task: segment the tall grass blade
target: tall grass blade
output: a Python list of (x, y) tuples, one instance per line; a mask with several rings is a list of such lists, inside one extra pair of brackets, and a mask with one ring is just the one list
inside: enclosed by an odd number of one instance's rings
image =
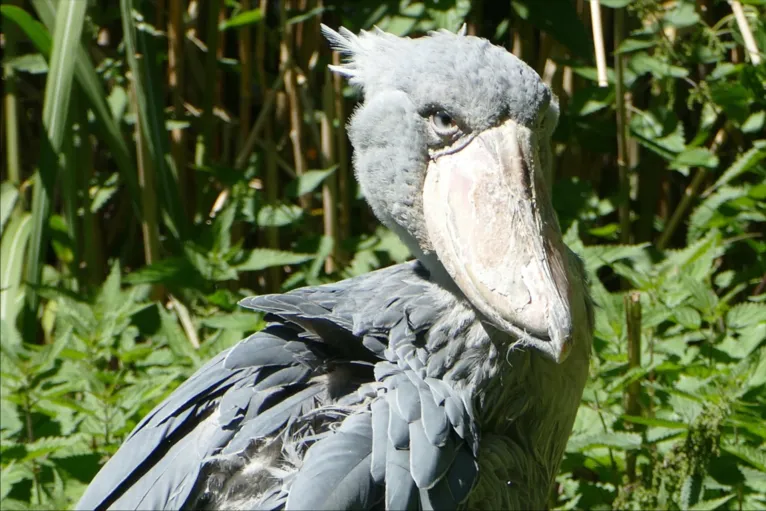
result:
[(47, 242), (46, 230), (58, 167), (58, 160), (68, 128), (67, 121), (74, 71), (75, 60), (86, 13), (87, 2), (60, 2), (56, 16), (49, 70), (43, 105), (43, 124), (45, 128), (45, 134), (42, 138), (41, 158), (34, 186), (32, 208), (32, 229), (25, 273), (27, 284), (24, 335), (27, 342), (32, 342), (36, 336), (37, 322), (36, 316), (39, 299), (36, 288), (40, 283)]
[[(176, 238), (185, 239), (185, 222), (179, 192), (178, 173), (169, 151), (169, 141), (165, 125), (164, 108), (160, 95), (164, 88), (157, 70), (157, 53), (155, 39), (150, 32), (151, 28), (140, 20), (140, 14), (134, 12), (132, 0), (121, 0), (120, 4), (125, 44), (125, 50), (136, 94), (138, 121), (149, 154), (157, 176), (161, 196), (158, 204), (162, 209), (167, 227)], [(139, 23), (135, 23), (134, 16), (139, 17)]]
[(0, 319), (14, 325), (22, 298), (21, 279), (26, 247), (31, 230), (31, 225), (32, 216), (27, 213), (15, 217), (10, 221), (0, 242)]
[[(50, 56), (52, 42), (50, 35), (44, 26), (23, 9), (12, 5), (1, 5), (0, 12), (3, 17), (14, 22), (25, 34), (40, 52), (46, 56)], [(54, 16), (51, 14), (51, 22), (49, 26), (53, 25)]]
[(11, 182), (6, 181), (0, 184), (0, 235), (1, 237), (6, 224), (10, 217), (19, 197), (19, 192), (15, 185)]
[[(94, 122), (98, 131), (99, 139), (105, 142), (125, 184), (128, 188), (136, 215), (140, 218), (138, 181), (135, 172), (135, 165), (129, 149), (117, 122), (112, 115), (106, 100), (106, 94), (89, 56), (85, 48), (81, 44), (77, 51), (77, 56), (75, 64), (75, 77), (83, 92), (94, 115)], [(38, 15), (50, 30), (55, 24), (55, 3), (51, 0), (33, 0), (33, 5)], [(49, 35), (47, 49), (40, 44), (36, 43), (37, 48), (45, 57), (50, 54)], [(42, 41), (42, 36), (35, 36)], [(45, 27), (39, 26), (44, 31)]]

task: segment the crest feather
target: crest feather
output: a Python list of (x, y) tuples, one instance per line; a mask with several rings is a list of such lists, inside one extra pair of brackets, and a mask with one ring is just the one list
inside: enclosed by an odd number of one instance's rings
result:
[(321, 32), (328, 41), (333, 49), (341, 53), (344, 57), (351, 58), (351, 61), (342, 65), (329, 65), (328, 67), (331, 71), (347, 78), (352, 78), (358, 75), (358, 71), (353, 64), (353, 57), (361, 52), (361, 46), (359, 42), (359, 38), (349, 30), (341, 26), (337, 32), (324, 24), (321, 24)]

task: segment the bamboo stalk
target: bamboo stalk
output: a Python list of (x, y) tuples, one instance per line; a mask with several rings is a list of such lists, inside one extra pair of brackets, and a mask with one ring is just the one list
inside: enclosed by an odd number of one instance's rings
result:
[(259, 134), (264, 128), (269, 127), (271, 123), (266, 123), (269, 119), (269, 115), (272, 111), (278, 91), (284, 82), (284, 73), (281, 71), (276, 80), (272, 85), (265, 97), (258, 116), (250, 131), (242, 148), (235, 159), (234, 167), (239, 170), (243, 169), (247, 163), (259, 139)]
[(746, 51), (752, 63), (757, 66), (761, 63), (761, 55), (751, 29), (747, 20), (744, 10), (740, 1), (738, 0), (730, 0), (730, 4), (738, 26), (742, 34)]
[[(163, 27), (165, 24), (166, 0), (156, 0), (156, 18), (155, 22), (157, 27)], [(172, 23), (172, 21), (169, 22)]]
[(604, 45), (603, 31), (601, 17), (601, 9), (599, 0), (590, 0), (590, 5), (592, 29), (594, 40), (594, 45), (597, 67), (598, 83), (600, 87), (607, 87), (608, 83), (606, 61), (606, 55)]
[[(17, 84), (17, 79), (14, 67), (6, 64), (3, 68), (4, 92), (4, 112), (7, 179), (17, 188), (21, 185), (21, 170), (19, 146), (19, 131)], [(19, 30), (16, 24), (3, 19), (3, 31), (5, 39), (4, 55), (5, 59), (11, 59), (18, 54), (17, 45)], [(20, 211), (22, 200), (16, 204), (16, 210)]]
[[(182, 120), (185, 116), (185, 111), (183, 97), (183, 92), (185, 80), (184, 71), (184, 49), (183, 0), (169, 0), (168, 37), (168, 83), (173, 105), (173, 116), (176, 121)], [(185, 142), (184, 129), (174, 128), (170, 134), (171, 155), (174, 161), (178, 174), (180, 190), (188, 197), (194, 197), (191, 191), (186, 165)], [(195, 209), (193, 204), (186, 208), (189, 219), (193, 221), (193, 217)]]
[[(325, 261), (325, 271), (328, 275), (335, 271), (338, 260), (337, 215), (336, 205), (337, 193), (336, 177), (334, 173), (325, 178), (322, 188), (324, 236), (332, 239), (333, 247), (331, 254)], [(333, 135), (332, 121), (334, 117), (333, 84), (329, 69), (325, 69), (325, 78), (322, 93), (323, 112), (321, 119), (321, 144), (322, 168), (327, 169), (334, 165), (336, 161), (335, 141)]]
[[(262, 123), (263, 127), (265, 146), (264, 154), (265, 158), (265, 179), (263, 185), (267, 204), (277, 204), (279, 189), (279, 177), (277, 165), (277, 153), (274, 143), (273, 127), (274, 123), (273, 109), (277, 98), (277, 91), (281, 89), (284, 78), (284, 68), (281, 68), (277, 81), (269, 91), (264, 99), (258, 118), (255, 123), (242, 152), (248, 155), (253, 151), (254, 145), (258, 139), (257, 134)], [(266, 17), (269, 7), (269, 0), (260, 0), (259, 6), (261, 10), (263, 22), (256, 36), (256, 62), (260, 88), (263, 94), (267, 90), (266, 67), (267, 31)], [(277, 265), (266, 269), (264, 288), (269, 292), (275, 292), (279, 290), (282, 279), (282, 270)], [(270, 226), (265, 229), (266, 247), (273, 249), (279, 249), (279, 231), (275, 226)], [(266, 122), (267, 118), (272, 122)]]
[[(625, 308), (628, 346), (628, 366), (629, 370), (641, 367), (641, 327), (642, 313), (639, 292), (632, 292), (623, 296)], [(641, 413), (640, 396), (641, 388), (640, 381), (636, 380), (628, 385), (625, 400), (626, 414), (638, 417)], [(636, 452), (629, 452), (626, 457), (626, 470), (630, 482), (634, 482), (636, 478)]]
[(213, 160), (215, 130), (216, 125), (214, 116), (215, 96), (218, 89), (219, 76), (217, 63), (218, 45), (218, 20), (220, 9), (219, 5), (220, 0), (207, 0), (207, 22), (206, 39), (207, 51), (205, 63), (205, 88), (203, 92), (202, 113), (203, 130), (202, 128), (204, 151), (203, 162), (208, 163)]
[[(307, 171), (307, 166), (303, 144), (303, 111), (299, 96), (297, 81), (297, 72), (292, 53), (291, 46), (293, 42), (293, 31), (292, 26), (287, 24), (285, 5), (283, 1), (280, 5), (280, 24), (282, 31), (282, 36), (280, 40), (280, 65), (285, 71), (285, 90), (288, 99), (290, 126), (289, 136), (292, 144), (294, 164), (297, 176), (302, 176)], [(309, 209), (311, 205), (310, 196), (307, 194), (299, 197), (299, 202), (304, 209)]]
[[(617, 53), (616, 49), (624, 37), (624, 9), (617, 9), (614, 16), (615, 48), (614, 57), (615, 79), (616, 112), (617, 136), (617, 159), (619, 190), (618, 214), (620, 225), (620, 236), (621, 242), (626, 244), (631, 242), (630, 195), (628, 140), (628, 122), (626, 104), (626, 91), (624, 85), (624, 59), (622, 55)], [(601, 51), (603, 54), (603, 39)]]
[(61, 197), (63, 211), (72, 252), (72, 260), (68, 266), (62, 264), (62, 272), (66, 274), (68, 272), (72, 278), (72, 291), (79, 291), (81, 276), (79, 269), (82, 261), (80, 228), (78, 211), (79, 207), (77, 179), (78, 167), (75, 145), (79, 143), (79, 138), (83, 136), (84, 127), (81, 123), (82, 116), (77, 114), (83, 111), (78, 91), (72, 90), (70, 129), (64, 138), (63, 151), (63, 159)]
[(85, 264), (85, 283), (90, 287), (97, 285), (102, 279), (105, 272), (105, 264), (103, 238), (98, 219), (91, 210), (91, 201), (89, 193), (90, 184), (94, 176), (94, 171), (93, 146), (90, 134), (87, 130), (87, 111), (83, 109), (79, 114), (82, 125), (86, 127), (80, 140), (80, 144), (77, 151), (77, 157), (78, 165), (82, 170), (79, 174), (80, 181), (78, 185), (83, 194), (83, 216), (82, 220), (83, 244), (83, 260)]
[[(241, 151), (247, 138), (251, 122), (252, 100), (252, 31), (249, 26), (245, 26), (240, 29), (238, 42), (239, 46), (240, 74), (240, 85), (239, 89), (240, 93), (239, 126), (238, 151)], [(251, 9), (251, 0), (241, 0), (241, 10), (246, 11)]]
[[(339, 199), (338, 245), (348, 238), (351, 231), (350, 212), (351, 194), (353, 186), (349, 176), (348, 153), (347, 139), (345, 129), (345, 103), (343, 95), (343, 81), (341, 76), (333, 73), (334, 104), (335, 122), (337, 122), (336, 135), (338, 169), (336, 171)], [(341, 64), (339, 52), (333, 52), (332, 57), (333, 65), (337, 66)]]
[[(135, 129), (134, 133), (136, 144), (136, 157), (139, 187), (141, 191), (141, 204), (142, 208), (141, 229), (143, 241), (145, 265), (149, 265), (159, 260), (159, 254), (158, 207), (157, 209), (154, 171), (151, 157), (148, 153), (144, 136), (138, 117), (142, 114), (138, 104), (135, 81), (132, 81), (130, 89), (131, 99), (136, 117)], [(153, 300), (161, 300), (163, 293), (161, 287), (154, 285), (151, 294)]]

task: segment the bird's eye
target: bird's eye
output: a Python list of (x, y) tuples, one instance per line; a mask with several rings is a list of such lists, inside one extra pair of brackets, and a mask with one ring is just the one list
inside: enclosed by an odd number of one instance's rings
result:
[(440, 136), (445, 137), (452, 136), (458, 131), (458, 127), (457, 123), (453, 117), (444, 111), (440, 110), (435, 112), (431, 115), (430, 120), (435, 132)]

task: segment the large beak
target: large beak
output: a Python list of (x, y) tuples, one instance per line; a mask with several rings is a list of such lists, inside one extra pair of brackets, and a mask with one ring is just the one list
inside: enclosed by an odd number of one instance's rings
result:
[(560, 364), (567, 357), (572, 341), (571, 289), (567, 279), (567, 255), (540, 164), (534, 134), (526, 127), (508, 121), (502, 125), (481, 133), (460, 150), (436, 157), (428, 166), (423, 195), (424, 210), (428, 235), (442, 264), (467, 298), (495, 326), (516, 336), (522, 344), (533, 346)]

